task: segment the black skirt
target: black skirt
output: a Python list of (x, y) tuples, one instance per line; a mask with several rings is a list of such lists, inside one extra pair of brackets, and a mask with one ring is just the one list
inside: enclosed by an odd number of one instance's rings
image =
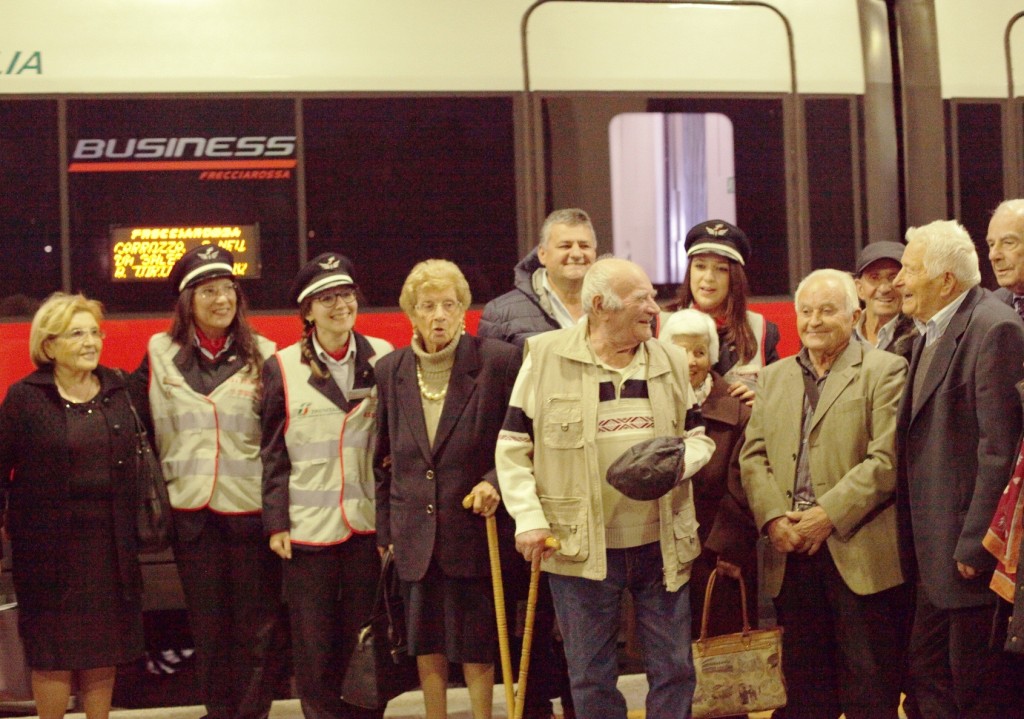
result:
[(416, 582), (401, 582), (406, 614), (409, 655), (444, 654), (450, 662), (491, 664), (496, 653), (497, 635), (491, 580), (487, 578), (455, 578), (446, 576), (433, 559), (424, 578)]
[(58, 609), (38, 609), (22, 603), (19, 607), (19, 632), (23, 641), (29, 666), (38, 670), (78, 670), (118, 665), (138, 658), (144, 651), (141, 600), (125, 600), (116, 555), (112, 477), (109, 464), (107, 428), (101, 412), (93, 410), (94, 402), (79, 405), (68, 404), (68, 441), (71, 457), (70, 496), (68, 501), (74, 537), (66, 549), (67, 590)]
[(39, 670), (75, 670), (110, 666), (134, 660), (143, 653), (142, 616), (140, 602), (124, 600), (121, 595), (114, 549), (111, 500), (70, 500), (77, 538), (68, 553), (69, 588), (59, 609), (35, 611), (26, 606), (19, 607), (19, 630), (24, 643), (29, 667)]

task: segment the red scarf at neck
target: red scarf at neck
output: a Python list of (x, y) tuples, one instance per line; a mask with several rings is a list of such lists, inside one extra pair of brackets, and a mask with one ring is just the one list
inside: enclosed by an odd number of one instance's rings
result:
[(331, 351), (324, 348), (324, 352), (336, 361), (342, 361), (348, 352), (349, 345), (351, 341), (351, 333), (350, 333), (344, 345), (338, 351)]
[(702, 309), (695, 302), (691, 302), (690, 308), (697, 310), (706, 314), (712, 318), (719, 329), (726, 327), (728, 323), (727, 319), (724, 314), (722, 315), (715, 315)]
[(196, 326), (195, 331), (200, 347), (208, 352), (211, 356), (216, 357), (223, 350), (227, 340), (227, 333), (219, 338), (209, 338)]

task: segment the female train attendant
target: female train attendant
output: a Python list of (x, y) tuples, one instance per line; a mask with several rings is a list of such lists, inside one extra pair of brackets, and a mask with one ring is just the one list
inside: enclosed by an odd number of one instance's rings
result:
[(719, 359), (713, 369), (724, 377), (729, 386), (729, 393), (749, 401), (753, 399), (757, 374), (760, 369), (778, 359), (777, 346), (779, 339), (779, 328), (760, 314), (747, 310), (748, 282), (744, 268), (750, 253), (750, 243), (744, 232), (737, 227), (721, 220), (709, 220), (690, 228), (684, 243), (689, 261), (683, 282), (679, 288), (678, 308), (696, 308), (712, 316), (717, 326), (720, 343)]
[(376, 388), (373, 368), (379, 357), (394, 349), (387, 341), (358, 334), (353, 328), (358, 312), (357, 288), (348, 258), (329, 251), (308, 262), (297, 275), (293, 291), (305, 329), (302, 339), (269, 359), (264, 367), (262, 455), (264, 460), (263, 498), (265, 527), (271, 549), (284, 560), (284, 590), (290, 613), (294, 669), (302, 712), (309, 719), (346, 719), (352, 717), (381, 717), (384, 712), (361, 709), (339, 699), (342, 680), (361, 624), (370, 616), (380, 569), (374, 533), (375, 512), (372, 462), (376, 436)]
[(264, 358), (273, 352), (274, 344), (256, 334), (246, 320), (246, 302), (233, 275), (233, 256), (225, 250), (211, 244), (191, 249), (173, 266), (169, 279), (177, 298), (171, 330), (151, 337), (147, 354), (136, 375), (147, 378), (154, 432), (173, 508), (175, 535), (174, 550), (195, 643), (200, 691), (210, 719), (262, 719), (268, 716), (273, 697), (266, 655), (280, 605), (280, 566), (264, 544), (260, 514), (262, 468), (259, 455), (259, 380)]
[(63, 718), (72, 688), (73, 675), (77, 675), (79, 699), (88, 719), (105, 719), (109, 714), (117, 664), (131, 661), (142, 654), (141, 577), (137, 561), (134, 421), (122, 376), (98, 364), (103, 344), (101, 304), (82, 296), (54, 293), (36, 313), (30, 331), (30, 355), (37, 369), (10, 388), (0, 410), (0, 508), (6, 505), (7, 531), (12, 543), (14, 584), (20, 606), (19, 632), (24, 642), (37, 711), (42, 719)]

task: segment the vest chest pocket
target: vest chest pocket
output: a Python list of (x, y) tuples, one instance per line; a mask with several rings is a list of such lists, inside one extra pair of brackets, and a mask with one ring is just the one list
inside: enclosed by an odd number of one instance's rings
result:
[(552, 533), (560, 542), (560, 548), (554, 556), (556, 560), (575, 562), (585, 562), (589, 555), (589, 538), (586, 503), (580, 498), (557, 498), (540, 496), (540, 501)]
[(544, 444), (547, 448), (558, 449), (573, 449), (582, 447), (583, 441), (582, 408), (579, 397), (555, 397), (548, 398), (543, 420), (542, 435)]

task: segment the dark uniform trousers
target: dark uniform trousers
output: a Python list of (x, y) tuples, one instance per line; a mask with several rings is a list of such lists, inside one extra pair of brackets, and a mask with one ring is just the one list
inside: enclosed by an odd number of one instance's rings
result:
[(195, 512), (175, 511), (176, 540), (174, 552), (188, 607), (190, 625), (195, 644), (199, 687), (210, 719), (266, 719), (270, 710), (276, 677), (269, 667), (268, 649), (277, 625), (281, 603), (280, 559), (270, 551), (262, 532), (262, 523), (259, 515), (230, 517), (205, 510)]
[(779, 623), (783, 628), (783, 670), (787, 685), (788, 702), (785, 708), (775, 712), (774, 716), (787, 719), (834, 719), (844, 712), (847, 719), (872, 719), (897, 716), (910, 610), (909, 592), (905, 584), (872, 595), (860, 596), (851, 591), (838, 572), (827, 545), (823, 544), (815, 555), (791, 553), (787, 556), (783, 587), (775, 601)]
[(370, 617), (380, 575), (381, 565), (374, 534), (352, 536), (342, 544), (309, 551), (292, 544), (292, 560), (284, 560), (284, 592), (289, 611), (294, 669), (300, 703), (305, 719), (380, 719), (384, 710), (366, 710), (340, 700), (343, 678), (361, 626)]

